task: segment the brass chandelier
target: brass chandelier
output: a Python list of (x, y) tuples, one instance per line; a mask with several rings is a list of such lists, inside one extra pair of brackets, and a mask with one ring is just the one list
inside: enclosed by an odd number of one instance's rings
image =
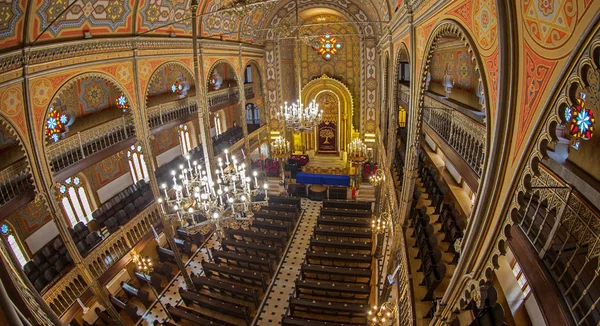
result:
[(359, 138), (354, 138), (352, 142), (348, 144), (347, 149), (347, 156), (349, 161), (353, 163), (358, 164), (363, 163), (367, 159), (368, 153), (367, 145)]
[(284, 138), (280, 136), (279, 136), (271, 142), (271, 151), (272, 157), (279, 159), (283, 159), (287, 158), (290, 154), (290, 143)]
[(163, 196), (158, 199), (161, 209), (166, 216), (179, 218), (183, 227), (190, 229), (210, 224), (217, 224), (217, 230), (221, 229), (221, 222), (237, 219), (246, 220), (252, 215), (249, 209), (253, 197), (262, 191), (255, 174), (254, 181), (248, 176), (245, 163), (239, 163), (234, 155), (230, 160), (227, 149), (225, 155), (225, 162), (219, 157), (217, 165), (219, 169), (215, 169), (216, 183), (209, 181), (208, 171), (202, 169), (201, 165), (196, 161), (190, 163), (190, 157), (186, 155), (187, 165), (179, 165), (179, 171), (171, 171), (173, 186), (169, 191), (167, 184), (162, 184)]
[(297, 102), (290, 105), (285, 101), (283, 106), (280, 107), (280, 112), (279, 116), (283, 118), (287, 129), (296, 132), (301, 132), (312, 131), (322, 120), (323, 114), (315, 100), (311, 101), (308, 106), (305, 107), (299, 99)]

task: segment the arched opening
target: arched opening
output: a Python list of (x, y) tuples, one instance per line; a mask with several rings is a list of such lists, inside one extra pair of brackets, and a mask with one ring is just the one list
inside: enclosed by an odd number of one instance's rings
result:
[(243, 130), (241, 126), (246, 123), (245, 118), (245, 111), (243, 115), (239, 104), (240, 94), (238, 84), (239, 78), (233, 66), (228, 61), (222, 60), (214, 64), (209, 71), (207, 79), (207, 93), (210, 111), (209, 119), (210, 127), (210, 136), (212, 137), (213, 149), (216, 156), (243, 138)]
[(64, 180), (85, 168), (102, 160), (109, 151), (115, 154), (122, 149), (115, 145), (135, 141), (135, 131), (130, 106), (131, 101), (126, 96), (123, 87), (107, 75), (96, 73), (90, 73), (77, 76), (66, 82), (56, 93), (48, 109), (44, 123), (44, 139), (46, 154), (54, 173), (55, 180)]
[(252, 62), (246, 66), (244, 73), (244, 91), (246, 99), (246, 121), (248, 133), (249, 134), (261, 127), (266, 123), (266, 117), (264, 107), (262, 84), (262, 79), (260, 73), (259, 66), (254, 62)]

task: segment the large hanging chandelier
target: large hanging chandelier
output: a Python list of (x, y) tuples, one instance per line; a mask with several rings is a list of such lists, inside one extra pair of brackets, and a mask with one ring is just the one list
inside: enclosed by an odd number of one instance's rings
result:
[(323, 114), (315, 100), (311, 101), (306, 108), (299, 99), (297, 102), (290, 105), (286, 102), (284, 102), (284, 106), (280, 107), (280, 115), (285, 121), (286, 128), (294, 132), (300, 132), (311, 131), (321, 122)]
[(173, 185), (169, 190), (167, 184), (161, 185), (164, 197), (157, 199), (165, 216), (178, 218), (181, 222), (182, 227), (190, 229), (210, 224), (217, 224), (217, 230), (221, 229), (222, 223), (236, 219), (246, 220), (252, 215), (248, 207), (253, 203), (252, 198), (262, 191), (255, 174), (254, 181), (248, 176), (245, 163), (240, 163), (233, 154), (230, 161), (227, 149), (225, 151), (225, 162), (219, 157), (217, 165), (219, 169), (215, 169), (216, 183), (210, 182), (207, 175), (208, 171), (202, 169), (201, 165), (196, 161), (191, 162), (189, 155), (185, 156), (188, 162), (179, 166), (179, 170), (171, 172)]
[(363, 163), (367, 159), (368, 153), (367, 145), (359, 138), (354, 138), (352, 142), (348, 144), (347, 153), (348, 160), (352, 163), (357, 164)]
[(271, 142), (271, 153), (274, 158), (279, 159), (284, 159), (288, 157), (289, 157), (291, 151), (290, 150), (290, 145), (289, 141), (285, 140), (286, 139), (280, 136), (279, 136)]

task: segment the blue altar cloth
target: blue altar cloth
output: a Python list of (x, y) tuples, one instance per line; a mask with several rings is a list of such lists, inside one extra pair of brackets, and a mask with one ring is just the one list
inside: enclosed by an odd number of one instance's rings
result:
[(321, 185), (344, 186), (350, 186), (350, 177), (343, 175), (318, 174), (307, 173), (303, 172), (299, 172), (296, 176), (296, 182), (299, 184), (316, 184)]

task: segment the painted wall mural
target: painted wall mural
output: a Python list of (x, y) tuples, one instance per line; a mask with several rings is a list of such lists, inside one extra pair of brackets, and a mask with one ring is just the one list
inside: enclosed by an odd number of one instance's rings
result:
[(52, 219), (50, 214), (47, 209), (44, 201), (31, 201), (21, 209), (12, 214), (7, 218), (15, 228), (21, 238), (23, 240)]
[(171, 92), (171, 87), (176, 80), (182, 81), (184, 80), (194, 84), (194, 79), (184, 67), (176, 65), (165, 65), (155, 71), (149, 85), (149, 92), (148, 92), (150, 96)]
[(129, 169), (124, 152), (120, 152), (101, 161), (87, 168), (83, 171), (88, 181), (90, 186), (93, 190), (97, 190), (118, 178), (129, 171)]
[(164, 131), (155, 136), (155, 139), (152, 140), (152, 153), (156, 156), (167, 151), (168, 150), (179, 145), (179, 137), (176, 128)]

